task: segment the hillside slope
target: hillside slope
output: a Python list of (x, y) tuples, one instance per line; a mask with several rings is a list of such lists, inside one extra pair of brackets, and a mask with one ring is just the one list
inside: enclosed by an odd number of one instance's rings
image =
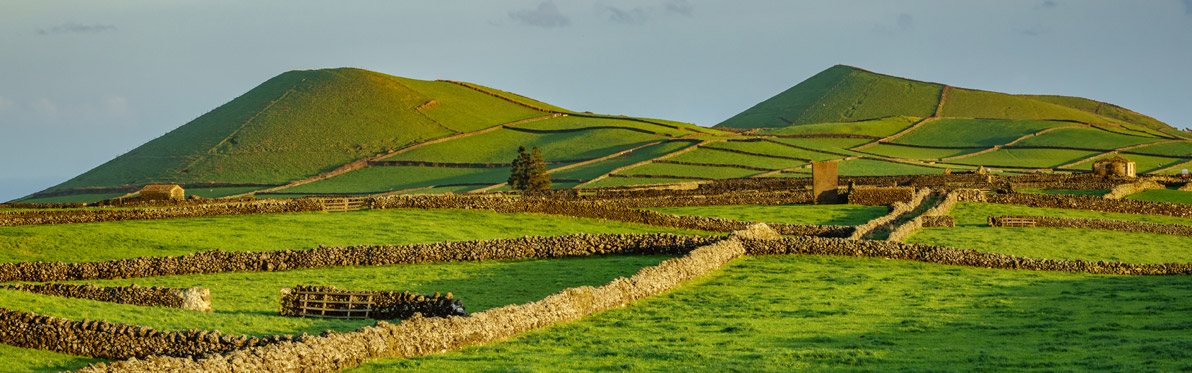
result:
[(402, 147), (409, 144), (538, 116), (543, 113), (452, 83), (412, 80), (351, 68), (286, 72), (269, 80), (239, 97), (160, 137), (60, 185), (49, 191), (85, 187), (110, 187), (151, 182), (276, 184), (324, 172), (354, 160)]

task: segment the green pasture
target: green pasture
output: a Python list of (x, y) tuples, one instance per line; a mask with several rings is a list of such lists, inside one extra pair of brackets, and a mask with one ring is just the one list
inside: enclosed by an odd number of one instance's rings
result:
[(649, 123), (644, 123), (635, 121), (598, 118), (588, 118), (572, 116), (566, 116), (564, 117), (554, 118), (545, 120), (535, 121), (517, 125), (516, 128), (551, 130), (580, 129), (596, 126), (610, 126), (634, 128), (674, 136), (678, 136), (695, 133), (688, 129), (676, 129)]
[(1150, 153), (1177, 156), (1185, 156), (1192, 155), (1192, 142), (1176, 142), (1164, 144), (1154, 145), (1133, 149), (1131, 151), (1146, 153)]
[(493, 132), (432, 144), (386, 158), (386, 160), (405, 160), (468, 163), (509, 163), (516, 157), (518, 146), (524, 146), (528, 149), (537, 145), (542, 150), (544, 159), (548, 161), (553, 161), (598, 158), (652, 142), (662, 140), (662, 136), (646, 134), (627, 130), (613, 129), (606, 129), (566, 133), (534, 134), (507, 129), (502, 129)]
[(582, 188), (618, 187), (625, 186), (633, 186), (659, 184), (686, 183), (699, 182), (696, 180), (679, 179), (657, 178), (637, 178), (615, 177), (607, 177), (591, 184), (586, 185)]
[(520, 237), (524, 235), (550, 236), (577, 233), (638, 233), (653, 232), (696, 233), (691, 231), (612, 221), (539, 214), (499, 214), (488, 210), (418, 209), (395, 209), (329, 213), (324, 212), (272, 214), (54, 225), (0, 227), (0, 262), (35, 261), (83, 262), (145, 256), (181, 255), (215, 249), (230, 251), (258, 251), (313, 248), (321, 244), (331, 246), (401, 244)]
[(648, 210), (677, 215), (715, 217), (755, 222), (795, 224), (837, 225), (861, 225), (873, 219), (888, 214), (888, 209), (884, 206), (834, 205), (793, 204), (791, 205), (737, 205), (649, 208)]
[(649, 163), (617, 173), (627, 175), (650, 175), (694, 177), (716, 179), (743, 178), (766, 172), (730, 167), (715, 167), (657, 163)]
[(1156, 202), (1165, 202), (1187, 204), (1192, 204), (1192, 192), (1185, 191), (1181, 191), (1177, 189), (1151, 189), (1126, 196), (1125, 199)]
[(714, 143), (703, 147), (706, 148), (711, 148), (730, 149), (762, 154), (806, 159), (810, 159), (815, 161), (840, 158), (840, 156), (814, 151), (805, 150), (765, 141), (730, 141)]
[(763, 168), (776, 169), (783, 169), (803, 165), (808, 163), (800, 161), (756, 156), (701, 148), (666, 159), (672, 161), (732, 165), (739, 165)]
[(1192, 299), (1185, 296), (1192, 288), (1192, 278), (1184, 276), (1158, 277), (1125, 277), (960, 267), (873, 258), (806, 256), (765, 256), (738, 258), (719, 271), (687, 283), (670, 292), (576, 321), (539, 329), (497, 343), (411, 359), (380, 359), (352, 371), (483, 371), (592, 370), (665, 371), (876, 371), (1159, 370), (1170, 371), (1192, 369), (1187, 346), (1192, 345), (1183, 311), (1192, 307)]
[(1161, 139), (1114, 133), (1092, 128), (1067, 128), (1053, 131), (1037, 136), (1026, 139), (1014, 145), (1017, 146), (1064, 146), (1110, 150), (1129, 146), (1161, 141)]
[[(1172, 166), (1188, 162), (1190, 160), (1178, 158), (1156, 157), (1131, 154), (1118, 154), (1094, 159), (1075, 165), (1073, 168), (1085, 170), (1091, 170), (1093, 165), (1097, 160), (1119, 156), (1135, 162), (1136, 173), (1141, 174), (1147, 173)], [(1174, 172), (1181, 172), (1177, 168)]]
[(669, 142), (646, 147), (622, 156), (569, 169), (550, 173), (551, 178), (579, 180), (590, 180), (610, 172), (618, 168), (652, 159), (692, 146), (693, 142)]
[(917, 117), (897, 116), (855, 122), (833, 123), (819, 123), (785, 126), (774, 128), (769, 128), (759, 132), (763, 134), (776, 135), (830, 134), (852, 134), (885, 137), (899, 132), (909, 127), (921, 119)]
[(478, 168), (427, 167), (409, 166), (377, 166), (364, 168), (327, 179), (280, 190), (279, 192), (292, 193), (325, 194), (373, 194), (439, 185), (480, 183), (495, 184), (505, 182), (511, 173), (508, 167)]
[(874, 141), (870, 139), (842, 138), (771, 138), (770, 140), (793, 145), (824, 151), (846, 154), (857, 155), (858, 153), (848, 150), (850, 148)]
[(1048, 168), (1062, 165), (1090, 157), (1098, 153), (1085, 151), (1061, 149), (1024, 149), (1006, 148), (992, 152), (956, 160), (951, 162), (975, 165), (1020, 167), (1025, 168)]
[(991, 147), (995, 145), (1005, 145), (1023, 136), (1054, 127), (1073, 125), (1073, 123), (1036, 120), (961, 119), (946, 118), (928, 122), (894, 141), (895, 143), (919, 145), (946, 146), (982, 146)]
[(943, 149), (921, 148), (902, 146), (887, 144), (879, 144), (861, 150), (861, 151), (882, 156), (898, 158), (911, 159), (937, 160), (942, 158), (972, 153), (981, 151), (984, 149)]
[(1130, 123), (1136, 124), (1154, 133), (1154, 129), (1167, 127), (1167, 125), (1148, 116), (1114, 105), (1088, 99), (1076, 97), (1047, 95), (1029, 95), (1030, 98), (1059, 105), (1073, 108)]
[(91, 203), (118, 197), (125, 195), (127, 193), (101, 193), (97, 194), (77, 194), (51, 197), (31, 198), (24, 198), (16, 200), (16, 202), (35, 203)]
[(194, 195), (204, 198), (218, 198), (247, 193), (263, 189), (270, 188), (267, 186), (254, 186), (250, 187), (227, 187), (205, 188), (189, 188), (185, 189), (185, 193), (188, 197)]
[(944, 168), (934, 168), (900, 163), (880, 161), (865, 159), (856, 159), (854, 160), (842, 161), (838, 163), (838, 174), (842, 176), (875, 176), (898, 175), (925, 174), (943, 174)]
[(1192, 224), (1192, 219), (1145, 215), (1105, 213), (1079, 210), (1037, 208), (1024, 206), (991, 204), (959, 203), (950, 214), (956, 219), (957, 228), (926, 228), (908, 238), (908, 242), (948, 246), (1036, 258), (1095, 261), (1100, 260), (1142, 263), (1192, 262), (1192, 237), (1102, 230), (1065, 228), (1018, 228), (988, 227), (987, 216), (1021, 215), (1109, 219), (1178, 224)]
[(1072, 120), (1089, 123), (1119, 122), (1115, 120), (1080, 110), (1037, 100), (1028, 97), (985, 91), (953, 88), (948, 91), (947, 99), (941, 116), (949, 117), (976, 118), (1019, 119), (1042, 120)]

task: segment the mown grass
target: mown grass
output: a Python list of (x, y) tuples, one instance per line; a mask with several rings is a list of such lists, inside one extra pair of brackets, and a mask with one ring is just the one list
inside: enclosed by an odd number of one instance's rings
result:
[(447, 141), (422, 147), (386, 158), (386, 160), (403, 160), (472, 163), (509, 163), (516, 157), (518, 146), (524, 146), (528, 149), (536, 145), (542, 150), (544, 159), (550, 161), (597, 158), (663, 139), (665, 137), (626, 130), (606, 129), (568, 133), (535, 134), (506, 129), (502, 129), (493, 132)]
[(668, 142), (643, 148), (622, 156), (590, 164), (556, 172), (550, 174), (552, 178), (579, 180), (590, 180), (610, 172), (615, 169), (655, 158), (693, 145), (693, 143), (687, 142)]
[(1073, 124), (1069, 122), (1059, 122), (1036, 120), (1003, 120), (981, 119), (959, 119), (945, 118), (926, 123), (915, 130), (895, 140), (896, 143), (908, 144), (942, 146), (985, 146), (1004, 145), (1025, 135), (1038, 132), (1049, 128)]
[(78, 224), (0, 227), (0, 262), (39, 261), (81, 262), (144, 256), (178, 255), (214, 249), (233, 251), (256, 251), (312, 248), (322, 244), (331, 246), (397, 244), (519, 237), (525, 235), (559, 235), (577, 233), (625, 233), (670, 232), (692, 234), (697, 232), (612, 221), (539, 214), (501, 214), (484, 210), (446, 210), (395, 209), (391, 210), (371, 210), (341, 213), (297, 213)]
[(628, 370), (633, 371), (738, 371), (847, 370), (885, 371), (962, 370), (1190, 370), (1188, 347), (1192, 344), (1184, 312), (1192, 307), (1192, 300), (1184, 295), (1192, 289), (1192, 278), (1184, 276), (1158, 277), (1122, 277), (957, 267), (883, 259), (807, 256), (768, 256), (739, 258), (718, 272), (685, 284), (668, 293), (577, 321), (540, 329), (490, 345), (412, 359), (380, 359), (353, 370), (358, 372), (403, 370), (442, 371)]
[(292, 193), (325, 194), (373, 194), (439, 185), (484, 183), (489, 185), (505, 182), (511, 173), (508, 167), (484, 168), (419, 167), (413, 166), (378, 166), (361, 169), (327, 179), (280, 190), (279, 192)]
[(919, 174), (942, 174), (945, 169), (939, 168), (934, 168), (900, 163), (861, 159), (842, 161), (838, 163), (838, 174), (842, 176), (904, 175)]
[(673, 161), (714, 164), (737, 165), (774, 169), (781, 169), (799, 166), (806, 164), (806, 162), (792, 160), (763, 157), (749, 155), (701, 148), (672, 157), (667, 159)]
[(1132, 151), (1144, 153), (1165, 154), (1163, 155), (1183, 156), (1192, 155), (1192, 142), (1174, 142), (1176, 143), (1171, 143), (1155, 145), (1133, 149)]
[(880, 144), (863, 149), (862, 151), (870, 153), (889, 157), (909, 159), (916, 159), (935, 160), (947, 157), (978, 152), (982, 149), (938, 149), (907, 147), (903, 146), (884, 144)]
[(855, 122), (835, 123), (819, 123), (787, 126), (767, 129), (759, 132), (763, 134), (780, 135), (823, 134), (853, 134), (883, 137), (895, 134), (911, 126), (921, 118), (916, 117), (900, 116), (894, 116), (885, 118)]
[[(347, 331), (373, 324), (373, 320), (349, 320), (285, 317), (278, 315), (278, 289), (298, 284), (331, 285), (344, 289), (409, 291), (416, 294), (451, 293), (471, 312), (538, 300), (565, 288), (588, 285), (601, 285), (617, 277), (630, 276), (641, 268), (654, 265), (668, 257), (662, 256), (598, 256), (594, 257), (541, 260), (520, 260), (419, 264), (376, 267), (344, 267), (261, 273), (229, 273), (99, 281), (86, 282), (107, 286), (137, 284), (145, 286), (206, 287), (211, 289), (213, 313), (207, 313), (160, 307), (145, 307), (57, 297), (0, 289), (0, 302), (4, 307), (77, 320), (89, 319), (149, 326), (159, 330), (184, 330), (193, 328), (219, 331), (229, 334), (268, 335), (281, 334), (318, 334), (326, 330)], [(0, 349), (0, 358), (4, 358), (6, 371), (39, 369), (50, 363), (77, 367), (96, 360), (38, 351), (12, 351), (20, 355), (10, 356)]]
[(1053, 131), (1037, 136), (1026, 139), (1014, 145), (1017, 146), (1066, 146), (1109, 150), (1129, 146), (1160, 141), (1160, 139), (1114, 133), (1092, 128), (1068, 128)]
[(1177, 189), (1151, 189), (1126, 196), (1125, 199), (1156, 202), (1165, 202), (1187, 204), (1192, 204), (1192, 192), (1185, 191), (1181, 191)]
[(874, 141), (869, 139), (841, 138), (774, 138), (770, 140), (813, 149), (853, 155), (859, 155), (859, 153), (847, 149)]
[(718, 167), (696, 166), (676, 164), (654, 163), (650, 163), (619, 172), (619, 174), (630, 175), (652, 175), (675, 176), (693, 177), (719, 179), (738, 178), (742, 178), (747, 177), (761, 173), (766, 171), (760, 171), (728, 167)]
[(810, 151), (791, 147), (764, 141), (730, 141), (710, 144), (703, 147), (707, 148), (716, 148), (737, 150), (755, 153), (805, 159), (809, 159), (816, 161), (841, 158), (840, 156), (814, 151)]
[(795, 205), (738, 205), (648, 208), (648, 210), (671, 214), (682, 215), (714, 217), (756, 222), (797, 224), (844, 225), (859, 225), (888, 213), (886, 206), (829, 205), (793, 204)]
[(960, 203), (950, 214), (956, 218), (957, 228), (926, 228), (908, 238), (908, 242), (948, 246), (1037, 258), (1098, 261), (1105, 260), (1140, 263), (1192, 262), (1192, 237), (1169, 235), (1069, 228), (996, 228), (987, 226), (987, 216), (1022, 215), (1091, 218), (1141, 221), (1192, 225), (1192, 219), (1145, 215), (1104, 213), (1078, 210), (1050, 209), (1011, 205)]
[(965, 164), (995, 166), (1005, 166), (1029, 168), (1044, 168), (1055, 167), (1090, 157), (1098, 153), (1085, 151), (1056, 149), (1020, 149), (1008, 148), (992, 152), (952, 161)]

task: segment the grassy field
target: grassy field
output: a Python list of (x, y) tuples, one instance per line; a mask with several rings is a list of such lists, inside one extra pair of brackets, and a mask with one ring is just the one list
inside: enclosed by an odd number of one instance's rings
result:
[(945, 118), (928, 122), (915, 130), (895, 140), (894, 143), (922, 145), (945, 146), (982, 146), (991, 147), (995, 145), (1003, 145), (1023, 136), (1054, 127), (1072, 125), (1072, 123), (1035, 120), (1002, 120), (980, 119), (949, 119)]
[(848, 66), (836, 65), (754, 106), (719, 124), (717, 126), (740, 128), (773, 128), (805, 124), (856, 121), (902, 115), (916, 117), (926, 117), (934, 114), (942, 86), (912, 81), (873, 73)]
[(279, 191), (287, 193), (331, 194), (343, 193), (350, 194), (373, 194), (439, 185), (475, 183), (495, 184), (505, 182), (511, 173), (508, 167), (492, 168), (459, 168), (437, 167), (395, 166), (379, 166), (365, 168), (320, 181), (284, 189)]
[(596, 158), (605, 156), (651, 142), (661, 140), (662, 136), (646, 134), (632, 131), (615, 129), (606, 129), (568, 133), (536, 134), (504, 129), (492, 132), (430, 145), (392, 156), (385, 160), (403, 160), (472, 163), (509, 163), (516, 157), (518, 146), (524, 146), (528, 149), (537, 145), (543, 151), (544, 160), (551, 161)]
[(685, 128), (678, 129), (647, 123), (633, 121), (599, 118), (586, 118), (571, 116), (555, 118), (545, 120), (535, 121), (517, 125), (517, 128), (552, 130), (577, 129), (587, 128), (597, 126), (610, 126), (634, 128), (664, 134), (675, 136), (679, 136), (696, 133), (689, 129)]
[(1070, 128), (1057, 130), (1039, 136), (1031, 137), (1014, 145), (1019, 146), (1066, 146), (1109, 150), (1129, 146), (1160, 141), (1160, 139), (1119, 134), (1091, 128)]
[(127, 193), (102, 193), (100, 194), (80, 194), (61, 196), (37, 198), (23, 199), (18, 200), (19, 202), (36, 203), (91, 203), (122, 196)]
[(979, 152), (982, 149), (941, 149), (919, 148), (901, 146), (886, 144), (880, 144), (863, 149), (862, 151), (869, 153), (890, 157), (909, 159), (915, 159), (936, 160), (947, 157)]
[(609, 177), (583, 187), (585, 188), (612, 187), (659, 184), (682, 183), (690, 183), (695, 180), (656, 178), (636, 178), (614, 177)]
[(815, 160), (815, 161), (840, 158), (840, 156), (814, 151), (810, 151), (786, 146), (769, 142), (761, 141), (746, 142), (742, 141), (732, 141), (726, 142), (716, 143), (705, 146), (707, 148), (716, 148), (737, 150), (755, 153), (788, 157), (807, 159)]
[(880, 259), (808, 256), (772, 256), (738, 258), (716, 273), (688, 283), (671, 292), (580, 320), (537, 330), (495, 344), (413, 359), (381, 359), (363, 366), (354, 372), (405, 370), (434, 371), (524, 371), (551, 370), (716, 371), (864, 370), (868, 371), (1041, 370), (1190, 370), (1186, 312), (1192, 302), (1185, 294), (1192, 289), (1192, 278), (1182, 276), (1160, 277), (1121, 277), (957, 267)]
[[(423, 294), (452, 292), (470, 313), (507, 305), (534, 301), (569, 287), (604, 284), (617, 277), (630, 276), (642, 267), (654, 265), (668, 257), (661, 256), (599, 256), (579, 258), (420, 264), (377, 267), (349, 267), (299, 270), (264, 273), (229, 273), (86, 282), (107, 286), (137, 284), (145, 286), (206, 287), (211, 288), (213, 313), (158, 307), (145, 307), (57, 297), (0, 289), (0, 301), (5, 307), (78, 320), (89, 319), (149, 326), (159, 330), (183, 330), (190, 329), (217, 330), (229, 334), (267, 335), (282, 334), (319, 334), (325, 330), (350, 331), (370, 324), (374, 321), (284, 317), (278, 315), (278, 289), (298, 284), (331, 285), (344, 289), (363, 290), (395, 290)], [(23, 359), (2, 354), (6, 362), (6, 371), (36, 368), (37, 362), (28, 362), (29, 366), (13, 365)], [(93, 360), (54, 354), (66, 364), (84, 364)], [(34, 351), (27, 351), (27, 359), (47, 357)]]
[[(1090, 160), (1074, 166), (1073, 168), (1085, 170), (1091, 170), (1093, 164), (1098, 160), (1106, 158), (1120, 156), (1135, 162), (1136, 172), (1140, 175), (1175, 165), (1188, 162), (1186, 159), (1159, 157), (1146, 156), (1130, 154), (1117, 154), (1119, 155), (1108, 156)], [(1176, 168), (1175, 172), (1181, 171)]]
[(648, 208), (648, 210), (671, 214), (727, 218), (744, 221), (796, 224), (859, 225), (888, 213), (888, 209), (884, 206), (838, 205), (821, 205), (798, 204), (794, 205), (740, 205)]
[(227, 251), (255, 251), (311, 248), (323, 244), (328, 246), (414, 243), (519, 237), (525, 235), (558, 235), (575, 233), (696, 232), (612, 221), (537, 214), (501, 214), (484, 210), (447, 210), (396, 209), (332, 213), (300, 213), (116, 222), (78, 224), (0, 227), (0, 262), (33, 261), (62, 261), (71, 262), (105, 260), (143, 256), (179, 255), (218, 248)]
[(853, 134), (883, 137), (895, 134), (911, 126), (921, 118), (916, 117), (895, 116), (884, 118), (856, 122), (836, 123), (818, 123), (786, 126), (767, 129), (759, 132), (763, 134), (778, 135), (825, 134)]
[(1166, 124), (1145, 115), (1114, 105), (1092, 100), (1077, 97), (1046, 95), (1031, 95), (1027, 97), (1037, 100), (1073, 108), (1111, 118), (1139, 125), (1149, 129), (1155, 129), (1168, 127)]
[(1016, 149), (1010, 148), (952, 161), (959, 163), (978, 165), (1009, 166), (1028, 168), (1043, 168), (1054, 167), (1090, 157), (1098, 153), (1074, 150), (1052, 149)]
[(1126, 196), (1125, 199), (1146, 201), (1159, 202), (1166, 202), (1186, 204), (1192, 204), (1192, 192), (1182, 191), (1175, 189), (1151, 189)]
[(744, 178), (764, 172), (760, 171), (728, 167), (693, 166), (689, 165), (656, 163), (650, 163), (619, 172), (619, 174), (628, 175), (653, 175), (676, 176), (719, 179), (738, 178)]
[(944, 106), (942, 115), (947, 117), (1012, 119), (1047, 120), (1073, 120), (1088, 123), (1115, 123), (1119, 121), (1076, 109), (1037, 100), (1026, 97), (993, 92), (955, 88), (949, 90), (947, 100)]
[(819, 150), (852, 155), (861, 155), (847, 149), (874, 141), (869, 139), (839, 138), (773, 138), (771, 140), (783, 143)]
[(807, 163), (800, 161), (755, 156), (701, 148), (669, 158), (667, 159), (673, 161), (715, 164), (740, 165), (763, 168), (776, 169), (780, 169), (800, 166)]
[(838, 163), (838, 174), (842, 176), (886, 175), (930, 174), (942, 174), (944, 169), (890, 162), (861, 159), (854, 160), (844, 161)]
[(1144, 215), (1103, 213), (1077, 210), (1049, 209), (1008, 205), (961, 203), (950, 214), (956, 218), (957, 228), (926, 228), (908, 238), (908, 242), (941, 245), (1038, 258), (1095, 260), (1107, 260), (1139, 263), (1192, 262), (1192, 237), (1099, 230), (1089, 230), (1066, 228), (989, 228), (986, 221), (987, 216), (1027, 215), (1111, 219), (1181, 224), (1192, 224), (1192, 219)]
[(1192, 155), (1192, 142), (1175, 142), (1177, 143), (1172, 143), (1148, 146), (1131, 150), (1133, 151), (1145, 153), (1151, 153), (1178, 156), (1183, 156)]
[(687, 142), (670, 142), (647, 147), (619, 157), (574, 168), (551, 173), (552, 178), (580, 180), (590, 180), (610, 172), (615, 169), (655, 158), (693, 145), (693, 143)]

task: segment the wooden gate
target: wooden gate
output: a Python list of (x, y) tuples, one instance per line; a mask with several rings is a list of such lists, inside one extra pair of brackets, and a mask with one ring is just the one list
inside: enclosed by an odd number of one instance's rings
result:
[(370, 318), (375, 307), (374, 294), (370, 292), (359, 292), (337, 291), (332, 292), (295, 290), (294, 294), (297, 298), (298, 316), (305, 317), (351, 319), (361, 319)]
[(362, 210), (367, 208), (367, 197), (324, 197), (319, 199), (324, 211), (333, 212), (341, 212)]

